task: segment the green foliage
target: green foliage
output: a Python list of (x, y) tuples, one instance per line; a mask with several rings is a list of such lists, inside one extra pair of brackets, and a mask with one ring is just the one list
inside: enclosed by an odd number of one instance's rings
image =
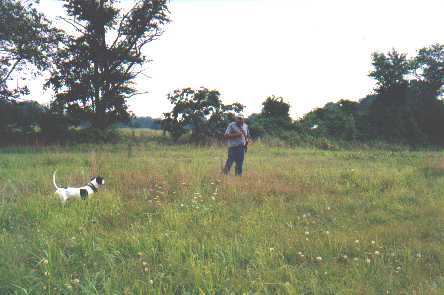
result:
[(3, 101), (0, 105), (0, 116), (0, 121), (3, 127), (0, 131), (1, 145), (9, 145), (32, 144), (43, 145), (56, 143), (60, 144), (89, 143), (115, 143), (122, 139), (119, 133), (114, 130), (103, 130), (92, 128), (75, 129), (71, 128), (75, 122), (72, 122), (68, 116), (57, 113), (47, 107), (32, 101), (19, 102), (7, 101)]
[[(384, 141), (396, 144), (407, 144), (412, 146), (431, 145), (444, 145), (441, 127), (444, 123), (444, 104), (440, 97), (444, 80), (444, 46), (435, 45), (419, 50), (416, 57), (408, 59), (406, 55), (393, 50), (386, 54), (376, 52), (373, 56), (373, 70), (369, 75), (378, 81), (374, 95), (369, 95), (358, 103), (347, 101), (326, 104), (323, 108), (317, 109), (305, 115), (300, 122), (310, 134), (317, 136), (324, 136), (332, 139), (367, 142), (376, 141)], [(312, 126), (318, 126), (314, 131)]]
[(289, 113), (290, 105), (284, 101), (282, 97), (270, 96), (262, 103), (263, 106), (261, 114), (264, 118), (287, 121), (287, 122), (291, 122), (291, 119)]
[(442, 89), (444, 82), (444, 45), (438, 44), (433, 45), (419, 50), (417, 55), (412, 61), (415, 73), (421, 82), (426, 85), (429, 90), (430, 91), (435, 94), (442, 94)]
[(374, 70), (368, 75), (377, 81), (377, 89), (376, 89), (378, 93), (383, 93), (383, 91), (400, 85), (404, 85), (407, 83), (406, 76), (410, 73), (411, 69), (411, 65), (407, 58), (407, 55), (400, 53), (393, 49), (392, 51), (386, 54), (382, 53), (374, 53), (372, 57), (373, 59), (372, 65), (373, 65)]
[(4, 134), (12, 130), (18, 130), (25, 134), (29, 134), (34, 132), (35, 128), (38, 127), (40, 120), (46, 111), (45, 107), (37, 103), (32, 101), (18, 102), (4, 100), (0, 104), (1, 124), (2, 128), (1, 129)]
[(262, 103), (263, 107), (260, 114), (254, 114), (249, 117), (247, 121), (249, 125), (251, 135), (255, 138), (262, 137), (266, 135), (270, 135), (277, 136), (283, 132), (290, 130), (292, 127), (292, 121), (289, 114), (290, 105), (284, 101), (282, 97), (270, 96)]
[(300, 124), (304, 127), (307, 133), (317, 136), (323, 136), (340, 140), (356, 140), (358, 136), (358, 131), (355, 116), (358, 116), (359, 103), (346, 100), (341, 100), (336, 103), (329, 103), (322, 108), (317, 109), (307, 114), (300, 120)]
[(233, 114), (238, 114), (242, 112), (243, 108), (242, 104), (236, 103), (224, 105), (220, 98), (220, 93), (216, 90), (210, 90), (203, 88), (196, 90), (190, 88), (186, 88), (181, 90), (177, 90), (167, 96), (170, 102), (174, 107), (172, 111), (164, 114), (164, 118), (161, 124), (162, 129), (170, 134), (172, 138), (176, 141), (182, 136), (186, 134), (188, 130), (191, 130), (191, 141), (196, 142), (203, 142), (210, 138), (217, 139), (221, 139), (228, 123), (233, 120)]
[(438, 98), (444, 77), (443, 64), (444, 48), (439, 46), (434, 46), (419, 50), (418, 56), (408, 61), (405, 55), (399, 54), (394, 51), (386, 56), (382, 54), (374, 60), (375, 70), (370, 75), (378, 80), (377, 98), (371, 107), (369, 113), (369, 121), (373, 137), (391, 141), (413, 144), (426, 143), (443, 144), (442, 136), (438, 135), (439, 125), (444, 123), (444, 103)]
[(60, 34), (56, 29), (52, 28), (50, 21), (33, 7), (34, 1), (0, 0), (0, 100), (9, 99), (14, 99), (23, 94), (28, 93), (27, 87), (12, 89), (8, 88), (8, 83), (14, 76), (18, 72), (23, 72), (29, 69), (32, 64), (39, 71), (47, 68), (50, 58), (60, 39)]
[(130, 120), (130, 115), (127, 110), (127, 99), (135, 95), (139, 94), (134, 87), (134, 79), (143, 71), (142, 67), (148, 60), (141, 50), (149, 43), (160, 36), (163, 31), (163, 26), (168, 22), (166, 0), (149, 0), (137, 1), (129, 11), (123, 12), (115, 1), (103, 1), (65, 0), (65, 8), (70, 18), (65, 21), (74, 28), (75, 33), (67, 37), (62, 48), (58, 51), (55, 67), (47, 83), (47, 87), (52, 87), (56, 93), (55, 108), (61, 112), (66, 110), (69, 115), (81, 121), (89, 121), (94, 128), (105, 129), (117, 122), (124, 122)]

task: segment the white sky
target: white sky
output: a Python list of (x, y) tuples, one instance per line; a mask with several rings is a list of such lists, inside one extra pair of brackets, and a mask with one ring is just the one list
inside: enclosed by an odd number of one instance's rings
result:
[[(442, 13), (444, 9), (444, 1), (439, 0), (266, 0), (171, 0), (170, 5), (172, 23), (168, 25), (163, 36), (146, 47), (145, 52), (154, 61), (146, 66), (148, 78), (142, 76), (138, 81), (138, 89), (149, 93), (130, 99), (130, 109), (138, 115), (160, 116), (172, 108), (165, 97), (172, 90), (187, 87), (198, 88), (202, 86), (220, 91), (225, 103), (237, 101), (246, 105), (245, 114), (259, 112), (266, 97), (272, 95), (282, 96), (291, 106), (291, 115), (295, 118), (330, 101), (342, 99), (357, 100), (370, 93), (374, 86), (374, 81), (367, 76), (371, 68), (371, 53), (375, 51), (386, 51), (395, 48), (413, 55), (417, 49), (436, 43), (444, 42), (444, 32), (442, 24)], [(63, 13), (60, 2), (55, 0), (41, 0), (40, 8), (51, 18)], [(40, 102), (48, 102), (51, 94), (42, 92), (38, 79), (31, 87), (33, 98), (38, 97)]]

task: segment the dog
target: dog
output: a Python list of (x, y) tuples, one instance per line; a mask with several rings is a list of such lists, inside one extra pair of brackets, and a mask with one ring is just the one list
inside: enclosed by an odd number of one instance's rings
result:
[(80, 199), (85, 200), (93, 194), (98, 191), (101, 186), (105, 184), (104, 178), (99, 176), (92, 178), (90, 182), (86, 185), (82, 187), (78, 188), (70, 187), (65, 187), (61, 188), (57, 186), (56, 181), (56, 175), (57, 169), (53, 174), (53, 183), (56, 190), (54, 193), (58, 195), (61, 202), (64, 203), (69, 199)]

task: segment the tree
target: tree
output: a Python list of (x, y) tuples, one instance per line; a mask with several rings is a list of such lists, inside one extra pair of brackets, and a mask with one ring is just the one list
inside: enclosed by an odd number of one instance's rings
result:
[(220, 93), (216, 90), (209, 90), (205, 87), (198, 90), (194, 90), (190, 88), (186, 88), (181, 90), (177, 90), (168, 95), (168, 99), (174, 106), (172, 111), (164, 114), (164, 119), (161, 125), (164, 132), (169, 132), (173, 139), (177, 140), (189, 130), (191, 130), (191, 139), (195, 142), (201, 142), (209, 138), (221, 138), (223, 134), (228, 121), (233, 119), (232, 114), (237, 114), (241, 113), (244, 107), (240, 103), (235, 103), (227, 105), (223, 104), (220, 98)]
[(49, 59), (59, 43), (60, 36), (59, 31), (52, 27), (50, 22), (40, 13), (33, 6), (33, 1), (0, 0), (0, 99), (13, 99), (18, 97), (19, 95), (28, 93), (28, 89), (25, 87), (13, 89), (8, 88), (8, 81), (14, 78), (14, 74), (29, 68), (31, 64), (39, 71), (43, 70), (47, 68)]
[(424, 84), (431, 92), (437, 96), (442, 94), (442, 88), (444, 84), (444, 45), (438, 44), (431, 45), (433, 46), (423, 48), (419, 50), (417, 56), (413, 60), (413, 66), (415, 70), (416, 78)]
[(336, 103), (328, 103), (322, 108), (315, 109), (304, 116), (300, 121), (305, 130), (311, 130), (311, 134), (319, 135), (332, 138), (346, 140), (355, 140), (358, 138), (359, 134), (357, 123), (359, 117), (359, 103), (347, 100), (341, 100)]
[(289, 130), (292, 126), (292, 122), (291, 118), (289, 114), (290, 105), (284, 101), (283, 97), (277, 97), (273, 95), (267, 98), (262, 104), (262, 108), (261, 113), (251, 115), (248, 119), (249, 124), (251, 133), (253, 137), (260, 137), (266, 135), (277, 135), (284, 131)]
[(374, 70), (369, 75), (377, 80), (376, 98), (370, 106), (368, 116), (371, 133), (373, 137), (391, 141), (403, 142), (411, 144), (423, 144), (430, 143), (439, 144), (443, 143), (441, 127), (444, 123), (444, 103), (439, 99), (444, 81), (444, 49), (442, 45), (436, 44), (419, 50), (417, 56), (409, 60), (405, 54), (399, 54), (394, 50), (387, 54), (374, 54), (373, 59)]
[(386, 54), (382, 53), (374, 53), (372, 57), (373, 61), (372, 62), (374, 69), (370, 72), (369, 76), (373, 78), (377, 81), (377, 88), (375, 89), (377, 93), (381, 93), (385, 90), (391, 89), (397, 87), (406, 86), (407, 82), (407, 75), (411, 73), (411, 64), (407, 58), (407, 55), (400, 53), (394, 49)]
[(169, 22), (166, 0), (139, 0), (126, 12), (119, 8), (115, 0), (64, 0), (64, 6), (69, 17), (64, 20), (73, 27), (76, 33), (66, 38), (65, 47), (58, 52), (58, 58), (51, 76), (46, 85), (52, 87), (56, 93), (54, 106), (60, 111), (66, 110), (68, 114), (80, 120), (90, 122), (94, 128), (105, 129), (116, 122), (123, 122), (129, 120), (130, 116), (127, 110), (127, 99), (138, 94), (134, 86), (134, 79), (143, 72), (142, 66), (147, 62), (147, 57), (143, 54), (142, 50), (146, 45), (160, 36), (163, 31), (163, 26)]
[[(377, 80), (377, 86), (375, 90), (377, 95), (369, 110), (369, 123), (372, 137), (392, 141), (406, 141), (407, 135), (412, 136), (411, 131), (415, 130), (419, 132), (417, 128), (412, 129), (412, 121), (408, 118), (412, 115), (408, 102), (410, 93), (408, 76), (412, 73), (412, 63), (407, 58), (406, 54), (399, 53), (395, 50), (386, 54), (382, 53), (377, 53), (373, 54), (373, 71), (368, 75)], [(418, 137), (423, 137), (418, 132)]]
[(284, 120), (290, 122), (291, 120), (289, 113), (290, 105), (284, 101), (282, 97), (277, 97), (273, 95), (274, 96), (267, 97), (267, 99), (262, 103), (263, 107), (261, 113), (261, 115), (265, 118)]
[(434, 144), (444, 145), (444, 140), (442, 130), (442, 126), (444, 126), (444, 103), (441, 98), (443, 93), (444, 77), (444, 45), (434, 44), (434, 45), (420, 49), (417, 55), (412, 62), (414, 68), (416, 80), (411, 83), (412, 100), (411, 105), (415, 110), (413, 114), (417, 124), (427, 136), (430, 142)]

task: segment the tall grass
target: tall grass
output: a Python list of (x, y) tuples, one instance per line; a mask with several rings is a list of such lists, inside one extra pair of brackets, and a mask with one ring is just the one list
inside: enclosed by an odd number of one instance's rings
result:
[[(0, 151), (0, 294), (310, 294), (444, 294), (444, 153), (372, 150), (330, 151), (301, 148), (272, 147), (261, 144), (251, 145), (246, 160), (245, 174), (242, 178), (224, 177), (220, 174), (220, 161), (225, 158), (225, 148), (164, 145), (155, 142), (135, 141), (130, 150), (127, 144), (116, 145), (4, 149)], [(97, 172), (106, 178), (106, 186), (87, 201), (72, 201), (62, 206), (54, 195), (51, 177), (56, 168), (60, 185), (83, 185)]]

